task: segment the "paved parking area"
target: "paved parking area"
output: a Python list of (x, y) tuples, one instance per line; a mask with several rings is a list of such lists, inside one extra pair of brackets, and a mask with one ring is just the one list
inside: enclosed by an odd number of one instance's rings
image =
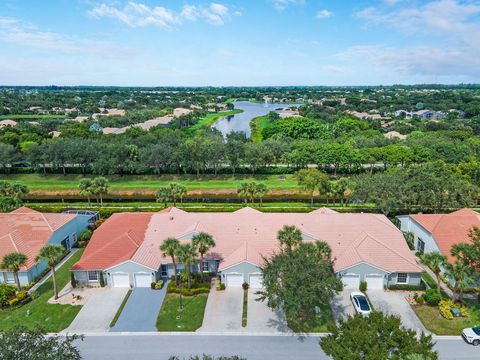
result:
[(196, 331), (201, 332), (238, 332), (243, 331), (241, 325), (243, 302), (243, 291), (242, 287), (231, 287), (219, 292), (212, 286), (207, 302), (202, 327)]
[(153, 290), (149, 288), (134, 288), (122, 312), (115, 325), (110, 331), (113, 332), (140, 332), (157, 331), (156, 326), (156, 321), (166, 294), (167, 284), (165, 284), (161, 290)]
[(287, 325), (287, 321), (282, 311), (273, 311), (267, 307), (266, 303), (254, 300), (259, 297), (255, 294), (256, 290), (251, 288), (248, 292), (247, 325), (244, 331), (255, 333), (277, 333), (279, 332), (284, 333), (291, 332)]
[(398, 292), (387, 292), (379, 290), (368, 290), (367, 293), (374, 309), (378, 311), (381, 311), (386, 314), (396, 315), (400, 317), (404, 326), (411, 329), (421, 332), (422, 331), (427, 332), (423, 325), (411, 307), (404, 298), (408, 295), (408, 293)]
[(111, 321), (114, 317), (124, 298), (129, 288), (99, 288), (92, 292), (91, 296), (70, 325), (64, 332), (80, 334), (84, 333), (99, 332), (107, 332)]
[(350, 295), (353, 290), (345, 289), (336, 296), (333, 300), (331, 304), (333, 315), (336, 322), (340, 319), (346, 319), (350, 315), (355, 315), (355, 310), (352, 303), (350, 299)]

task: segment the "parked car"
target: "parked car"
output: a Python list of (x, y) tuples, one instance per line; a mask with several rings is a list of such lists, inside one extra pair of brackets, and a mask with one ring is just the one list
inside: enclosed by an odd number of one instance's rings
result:
[(464, 329), (462, 333), (463, 338), (469, 343), (475, 346), (476, 346), (480, 345), (480, 326), (475, 326), (473, 327)]
[(357, 313), (358, 313), (365, 316), (370, 314), (372, 311), (372, 309), (366, 297), (363, 293), (359, 292), (352, 292), (350, 295), (351, 300)]

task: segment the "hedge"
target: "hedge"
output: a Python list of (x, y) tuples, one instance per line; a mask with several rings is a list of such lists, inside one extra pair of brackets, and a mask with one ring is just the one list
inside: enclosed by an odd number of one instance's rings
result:
[(402, 285), (397, 284), (395, 285), (389, 285), (388, 288), (390, 290), (410, 291), (422, 291), (426, 289), (426, 287), (424, 283), (422, 281), (420, 285), (406, 285), (408, 284)]

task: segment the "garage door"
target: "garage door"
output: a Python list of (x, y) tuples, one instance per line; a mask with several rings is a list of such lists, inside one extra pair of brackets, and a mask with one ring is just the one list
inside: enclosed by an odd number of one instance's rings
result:
[(147, 274), (143, 273), (137, 273), (133, 276), (135, 276), (135, 286), (138, 287), (150, 287), (152, 282), (152, 275), (148, 273)]
[(374, 290), (383, 290), (384, 288), (384, 279), (383, 275), (377, 274), (369, 274), (371, 275), (366, 275), (365, 280), (367, 283), (367, 289)]
[(243, 274), (226, 274), (226, 286), (234, 287), (238, 287), (243, 285), (244, 279)]
[(263, 279), (262, 275), (260, 274), (250, 274), (249, 277), (249, 287), (253, 289), (258, 289), (263, 287), (262, 279)]
[(342, 276), (342, 280), (345, 289), (358, 289), (360, 284), (360, 275), (356, 274), (346, 274)]
[(129, 273), (115, 273), (112, 275), (113, 287), (130, 287)]

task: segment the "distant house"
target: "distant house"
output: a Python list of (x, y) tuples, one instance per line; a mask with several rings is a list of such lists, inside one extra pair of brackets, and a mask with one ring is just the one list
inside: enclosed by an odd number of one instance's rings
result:
[(7, 127), (5, 126), (10, 126), (15, 127), (17, 124), (17, 122), (13, 120), (7, 119), (5, 120), (1, 120), (0, 123), (0, 128)]
[[(47, 267), (46, 262), (36, 262), (35, 259), (44, 245), (49, 244), (63, 245), (66, 249), (70, 249), (75, 243), (81, 231), (87, 228), (90, 216), (73, 214), (41, 213), (25, 207), (23, 207), (9, 213), (4, 213), (0, 214), (0, 262), (4, 255), (14, 252), (21, 252), (27, 256), (27, 265), (21, 268), (19, 272), (20, 285), (26, 285), (30, 283), (39, 276)], [(0, 269), (0, 283), (15, 283), (13, 273)]]
[(468, 236), (468, 231), (474, 226), (480, 228), (480, 214), (470, 209), (466, 208), (447, 214), (417, 214), (397, 216), (402, 231), (414, 233), (414, 242), (415, 250), (421, 253), (439, 252), (445, 255), (451, 263), (455, 258), (451, 256), (450, 251), (453, 245), (461, 243), (468, 243), (470, 240)]
[(390, 139), (397, 138), (403, 140), (405, 140), (407, 137), (407, 135), (404, 135), (396, 131), (391, 131), (384, 134), (384, 137)]
[[(358, 289), (361, 281), (367, 281), (369, 289), (381, 289), (392, 284), (419, 285), (423, 270), (417, 263), (409, 250), (401, 232), (383, 215), (357, 213), (353, 214), (339, 213), (327, 208), (318, 209), (307, 214), (293, 213), (265, 213), (246, 207), (232, 213), (189, 213), (176, 208), (169, 208), (156, 213), (115, 213), (95, 231), (81, 258), (72, 268), (75, 278), (80, 284), (91, 285), (98, 284), (101, 272), (109, 287), (149, 287), (154, 280), (175, 275), (171, 258), (162, 256), (159, 247), (166, 238), (173, 237), (184, 243), (189, 243), (196, 234), (203, 232), (211, 234), (217, 245), (206, 254), (203, 262), (195, 264), (194, 271), (215, 272), (228, 287), (240, 287), (245, 281), (253, 288), (261, 288), (263, 259), (270, 256), (279, 249), (277, 233), (285, 225), (294, 225), (301, 231), (303, 242), (325, 241), (331, 246), (335, 273), (341, 278), (346, 288)], [(180, 263), (177, 268), (178, 273), (185, 268)]]
[(175, 108), (173, 112), (173, 116), (175, 117), (179, 117), (182, 116), (187, 115), (193, 112), (193, 110), (184, 108)]

